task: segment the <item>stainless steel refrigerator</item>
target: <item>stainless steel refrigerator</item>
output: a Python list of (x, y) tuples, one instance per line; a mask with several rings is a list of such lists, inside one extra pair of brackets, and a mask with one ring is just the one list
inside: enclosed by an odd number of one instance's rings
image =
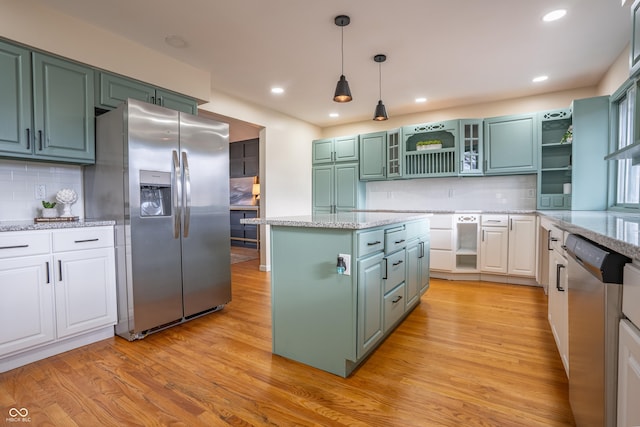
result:
[(116, 221), (116, 243), (118, 310), (117, 334), (129, 340), (143, 338), (148, 334), (219, 309), (231, 300), (230, 251), (228, 125), (207, 119), (130, 99), (117, 108), (98, 117), (96, 125), (96, 164), (84, 169), (85, 218)]

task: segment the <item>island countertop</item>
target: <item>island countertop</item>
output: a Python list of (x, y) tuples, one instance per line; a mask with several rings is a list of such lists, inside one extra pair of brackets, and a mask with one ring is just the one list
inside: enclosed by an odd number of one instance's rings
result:
[(39, 230), (64, 229), (89, 227), (112, 226), (116, 224), (116, 222), (111, 220), (101, 220), (91, 221), (87, 220), (75, 221), (47, 222), (35, 223), (32, 221), (8, 221), (0, 222), (0, 232), (22, 231)]
[(243, 219), (239, 222), (245, 224), (297, 227), (343, 229), (358, 230), (427, 218), (433, 215), (428, 213), (409, 213), (387, 212), (369, 212), (358, 211), (354, 212), (325, 213), (299, 216), (289, 216), (266, 218), (251, 218)]

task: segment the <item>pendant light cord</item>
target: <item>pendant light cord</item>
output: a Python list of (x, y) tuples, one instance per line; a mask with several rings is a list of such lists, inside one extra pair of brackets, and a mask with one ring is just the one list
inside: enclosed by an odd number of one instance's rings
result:
[(381, 62), (377, 63), (379, 64), (379, 100), (381, 100)]
[(341, 29), (341, 75), (344, 75), (344, 26), (342, 26)]

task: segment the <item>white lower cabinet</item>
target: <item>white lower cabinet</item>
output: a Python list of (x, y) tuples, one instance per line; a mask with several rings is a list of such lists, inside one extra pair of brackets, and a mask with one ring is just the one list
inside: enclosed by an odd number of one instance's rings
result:
[(506, 274), (508, 270), (508, 250), (509, 236), (507, 227), (495, 227), (491, 226), (487, 227), (483, 226), (481, 230), (480, 261), (480, 268), (482, 272), (501, 274)]
[(112, 336), (117, 316), (113, 226), (45, 231), (0, 232), (0, 325), (0, 373), (36, 360)]
[(638, 405), (638, 396), (640, 396), (640, 330), (629, 321), (624, 319), (620, 321), (619, 332), (618, 376), (618, 395), (617, 418), (617, 425), (622, 427), (635, 426), (640, 426), (640, 405)]
[(536, 273), (537, 237), (536, 219), (535, 215), (514, 215), (499, 214), (495, 215), (482, 215), (481, 219), (480, 250), (480, 273), (515, 276), (530, 278), (535, 278)]
[(569, 375), (568, 332), (568, 282), (567, 259), (560, 253), (559, 245), (549, 253), (548, 320), (567, 376)]
[(509, 215), (509, 241), (508, 264), (508, 274), (529, 277), (535, 277), (537, 256), (536, 247), (537, 240), (536, 227), (536, 219), (535, 215)]
[(453, 216), (450, 214), (434, 214), (430, 219), (430, 266), (431, 270), (450, 271), (454, 270), (454, 254), (453, 250), (454, 246)]

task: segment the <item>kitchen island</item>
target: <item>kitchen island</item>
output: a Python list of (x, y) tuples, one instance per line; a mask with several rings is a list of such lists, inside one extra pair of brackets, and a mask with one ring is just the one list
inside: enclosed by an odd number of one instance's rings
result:
[(366, 212), (344, 212), (344, 213), (248, 220), (244, 223), (271, 225), (271, 265), (273, 353), (344, 377), (348, 376), (419, 303), (421, 295), (429, 288), (429, 215), (421, 214)]

